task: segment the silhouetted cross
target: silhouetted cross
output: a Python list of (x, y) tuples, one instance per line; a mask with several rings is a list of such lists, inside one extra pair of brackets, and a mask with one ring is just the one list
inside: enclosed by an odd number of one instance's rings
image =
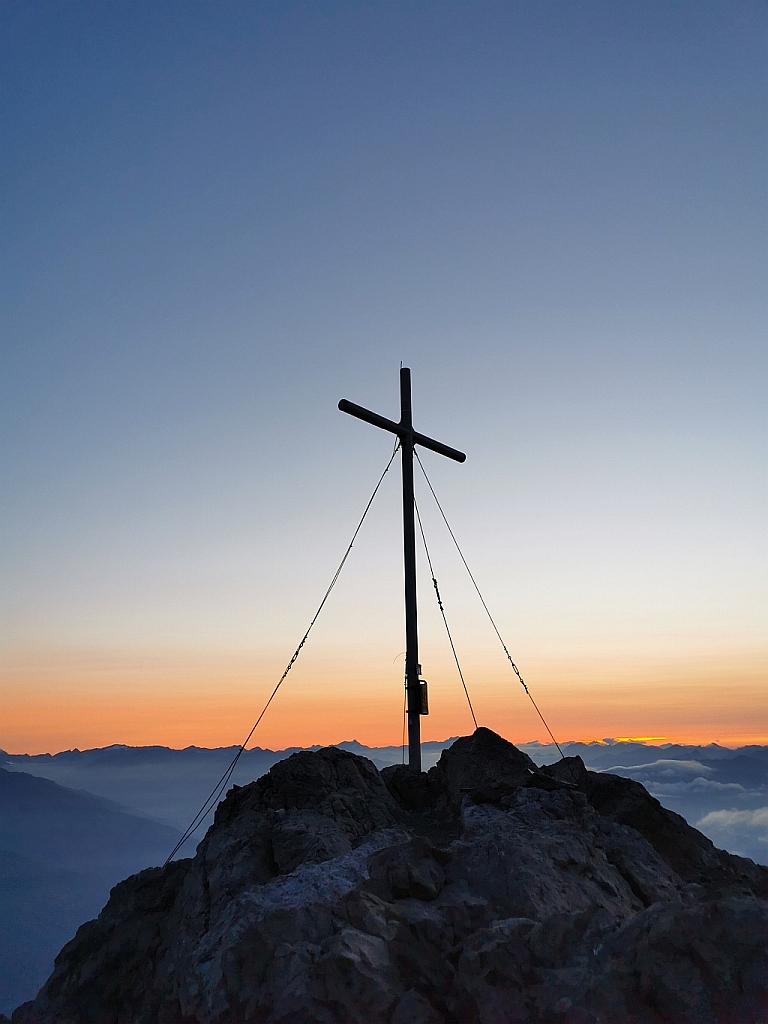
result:
[(420, 445), (461, 463), (467, 459), (465, 454), (414, 430), (412, 422), (411, 385), (410, 368), (400, 367), (401, 418), (399, 424), (344, 399), (337, 404), (340, 410), (399, 436), (402, 455), (402, 474), (406, 643), (406, 678), (409, 749), (409, 766), (414, 771), (421, 772), (420, 729), (421, 699), (418, 652), (416, 562), (415, 541), (413, 463), (414, 445)]

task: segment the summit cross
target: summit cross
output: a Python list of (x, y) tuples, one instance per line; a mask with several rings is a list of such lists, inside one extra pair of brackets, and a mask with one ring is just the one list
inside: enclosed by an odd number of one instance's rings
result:
[(400, 390), (401, 414), (399, 423), (388, 419), (343, 398), (337, 405), (340, 410), (399, 436), (402, 458), (402, 475), (406, 656), (405, 668), (407, 701), (409, 752), (409, 766), (412, 771), (421, 772), (420, 728), (421, 701), (420, 670), (418, 650), (416, 562), (413, 463), (414, 445), (420, 445), (461, 463), (467, 459), (465, 454), (414, 430), (412, 422), (411, 383), (410, 368), (400, 367)]

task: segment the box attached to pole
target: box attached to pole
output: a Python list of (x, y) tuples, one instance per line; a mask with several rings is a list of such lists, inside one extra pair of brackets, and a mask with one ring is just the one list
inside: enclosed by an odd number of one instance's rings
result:
[[(428, 689), (428, 685), (426, 680), (419, 678), (419, 701), (418, 712), (420, 716), (425, 716), (429, 714)], [(421, 665), (417, 666), (419, 675), (421, 672)], [(410, 712), (410, 705), (406, 699), (408, 710)], [(406, 696), (408, 699), (408, 689), (406, 684)]]

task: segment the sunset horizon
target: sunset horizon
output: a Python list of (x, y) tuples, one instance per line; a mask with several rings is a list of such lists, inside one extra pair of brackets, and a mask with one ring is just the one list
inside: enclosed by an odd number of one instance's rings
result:
[[(17, 656), (15, 669), (7, 663), (2, 681), (5, 696), (0, 748), (10, 753), (52, 753), (122, 744), (133, 746), (161, 745), (173, 748), (240, 746), (279, 678), (276, 655), (265, 668), (256, 656), (199, 656), (183, 659), (169, 655), (111, 657), (104, 653), (67, 652), (67, 658), (52, 658), (44, 667), (27, 653)], [(724, 745), (768, 744), (762, 660), (758, 652), (751, 658), (718, 657), (637, 659), (585, 659), (558, 665), (540, 655), (523, 675), (558, 742), (595, 742), (607, 738), (646, 737), (645, 742)], [(371, 658), (377, 673), (351, 670), (347, 661), (327, 650), (313, 654), (310, 647), (289, 674), (248, 746), (281, 749), (296, 746), (327, 745), (354, 739), (368, 746), (400, 745), (403, 731), (403, 681), (385, 667), (386, 657)], [(519, 683), (501, 658), (477, 657), (462, 660), (479, 725), (487, 725), (514, 743), (551, 742)], [(433, 741), (471, 733), (474, 727), (456, 671), (443, 651), (423, 667), (430, 686), (430, 715), (422, 720), (423, 740)]]

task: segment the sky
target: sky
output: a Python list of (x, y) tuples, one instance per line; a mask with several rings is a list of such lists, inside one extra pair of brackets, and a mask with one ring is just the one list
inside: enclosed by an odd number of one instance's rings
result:
[[(499, 2), (235, 3), (10, 1), (0, 6), (0, 519), (0, 748), (27, 753), (120, 743), (212, 746), (242, 742), (303, 635), (392, 450), (392, 436), (338, 412), (342, 396), (397, 419), (399, 365), (412, 368), (415, 428), (468, 453), (463, 466), (426, 451), (422, 460), (507, 645), (557, 738), (652, 737), (689, 742), (768, 743), (766, 545), (766, 6), (760, 2)], [(356, 739), (371, 745), (400, 742), (403, 720), (402, 542), (398, 463), (387, 475), (334, 592), (252, 742), (273, 747)], [(444, 603), (478, 720), (517, 742), (547, 737), (510, 668), (421, 479), (416, 494)], [(467, 733), (473, 726), (419, 551), (421, 665), (431, 689), (424, 739)]]

